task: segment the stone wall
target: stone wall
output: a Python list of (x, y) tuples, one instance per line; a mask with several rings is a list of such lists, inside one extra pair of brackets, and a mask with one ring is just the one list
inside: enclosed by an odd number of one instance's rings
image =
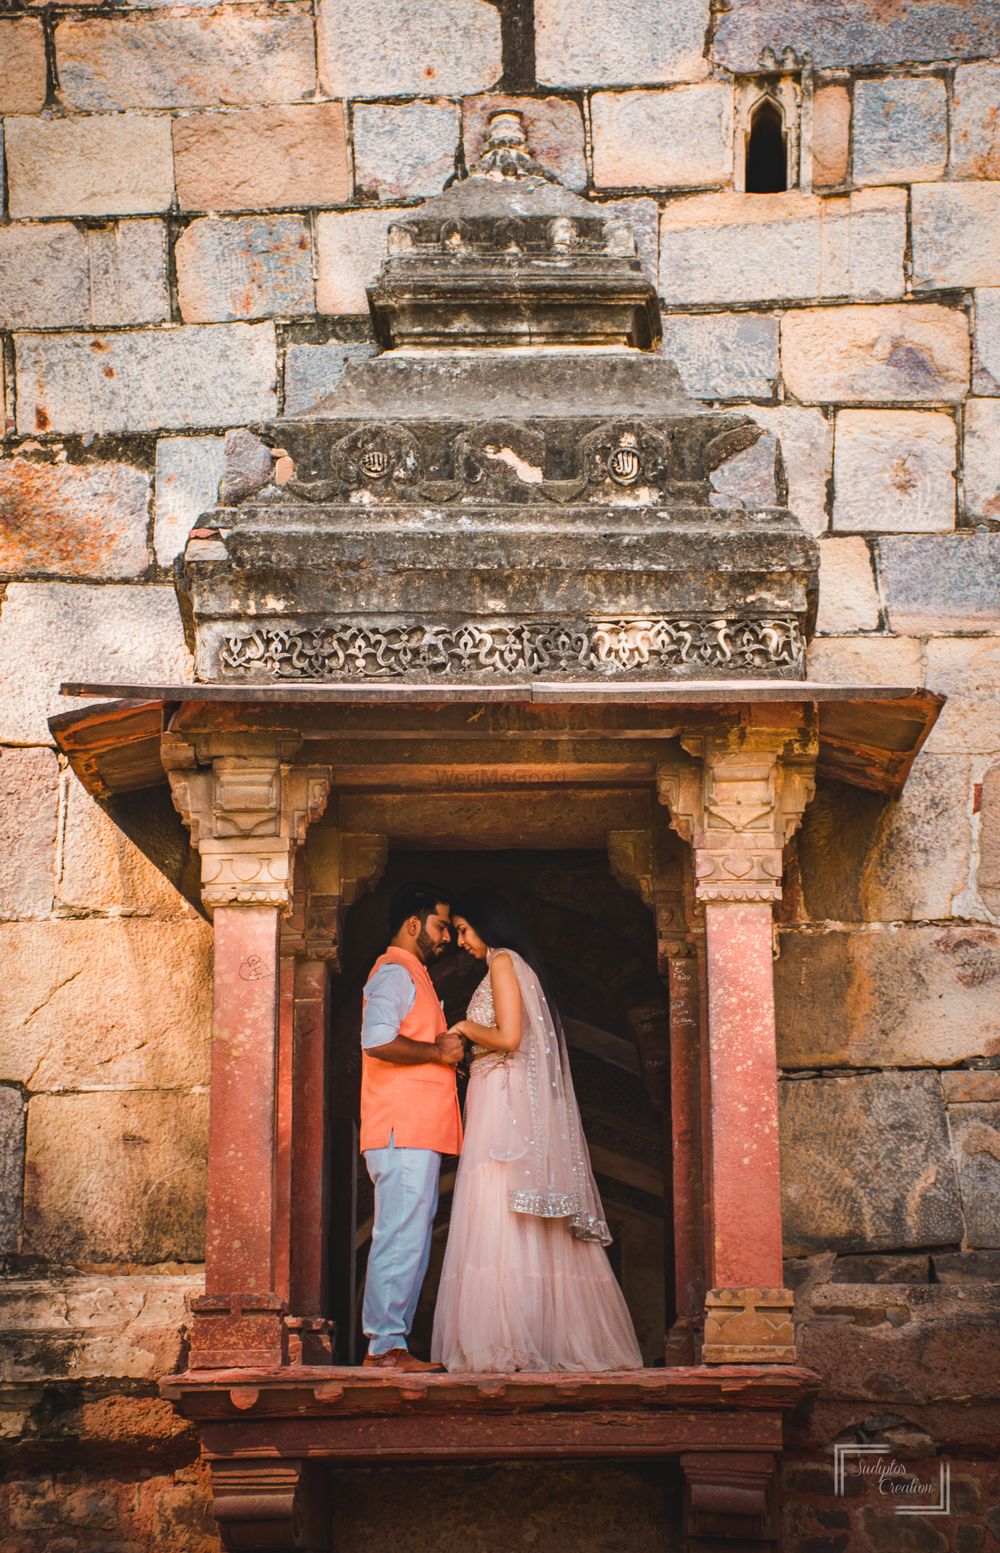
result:
[[(983, 1293), (951, 1299), (952, 1284), (1000, 1280), (1000, 609), (1000, 67), (989, 0), (803, 6), (788, 0), (496, 0), (284, 0), (177, 7), (139, 0), (115, 8), (9, 5), (0, 21), (0, 96), (6, 172), (0, 242), (0, 322), (6, 420), (0, 467), (0, 779), (3, 794), (0, 911), (5, 972), (0, 1114), (1, 1250), (9, 1259), (5, 1319), (15, 1336), (0, 1427), (60, 1463), (68, 1424), (107, 1449), (148, 1447), (149, 1478), (125, 1508), (117, 1487), (41, 1478), (16, 1492), (7, 1549), (210, 1548), (188, 1437), (149, 1396), (154, 1375), (183, 1359), (184, 1295), (198, 1285), (206, 1103), (208, 928), (60, 766), (46, 728), (61, 678), (191, 675), (168, 573), (189, 528), (215, 498), (225, 428), (309, 409), (371, 345), (363, 290), (376, 274), (393, 209), (425, 199), (477, 154), (488, 109), (518, 105), (539, 158), (569, 184), (629, 216), (665, 307), (664, 347), (699, 401), (747, 409), (783, 448), (789, 503), (821, 547), (822, 585), (812, 678), (926, 685), (950, 698), (898, 806), (823, 787), (797, 841), (778, 964), (789, 1276), (799, 1286), (805, 1357), (840, 1365), (830, 1399), (803, 1427), (793, 1547), (895, 1549), (877, 1512), (822, 1509), (831, 1438), (919, 1409), (931, 1443), (974, 1456), (990, 1437), (948, 1411), (966, 1373), (986, 1389)], [(742, 195), (743, 134), (765, 68), (775, 70), (796, 164), (788, 193)], [(966, 1491), (966, 1517), (909, 1546), (977, 1553), (990, 1489)], [(763, 441), (740, 472), (748, 501), (765, 501), (775, 487), (773, 441)], [(982, 1359), (948, 1381), (957, 1347)], [(44, 1378), (66, 1378), (70, 1400), (56, 1406)], [(883, 1300), (883, 1283), (922, 1291)]]

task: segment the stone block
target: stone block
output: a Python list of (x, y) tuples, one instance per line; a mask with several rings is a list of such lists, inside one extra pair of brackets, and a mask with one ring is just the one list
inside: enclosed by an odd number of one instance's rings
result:
[(0, 23), (0, 114), (28, 114), (40, 111), (44, 104), (46, 95), (46, 64), (43, 28), (40, 20), (23, 17), (3, 19)]
[[(1000, 916), (1000, 763), (994, 763), (984, 772), (980, 797), (979, 852), (976, 871), (975, 885), (979, 895), (989, 910), (996, 916)], [(1000, 1094), (989, 1097), (1000, 1099)]]
[(0, 1084), (0, 1254), (9, 1254), (17, 1251), (20, 1237), (23, 1199), (24, 1136), (25, 1128), (24, 1106), (21, 1090)]
[(814, 94), (813, 102), (811, 151), (812, 155), (812, 183), (815, 188), (831, 187), (843, 183), (848, 176), (850, 144), (851, 101), (847, 88), (839, 83), (818, 87)]
[[(195, 15), (91, 17), (61, 19), (54, 32), (61, 95), (66, 103), (80, 109), (169, 108), (296, 102), (316, 90), (313, 20), (307, 10), (290, 5), (270, 14), (250, 14), (242, 7), (218, 7), (209, 20)], [(161, 121), (168, 134), (170, 121)]]
[(931, 731), (926, 748), (942, 752), (995, 754), (1000, 745), (1000, 641), (996, 638), (941, 638), (928, 639), (925, 647), (926, 681), (927, 687), (945, 695), (948, 699)]
[(501, 24), (496, 8), (482, 0), (385, 0), (373, 7), (368, 0), (321, 0), (318, 15), (319, 74), (324, 90), (334, 97), (406, 97), (432, 92), (446, 97), (481, 92), (496, 83), (502, 72)]
[(972, 775), (968, 758), (959, 756), (919, 754), (901, 798), (896, 803), (822, 779), (805, 816), (796, 842), (804, 919), (815, 923), (890, 922), (982, 916), (965, 905), (970, 872)]
[(892, 630), (904, 634), (926, 635), (997, 630), (1000, 619), (1000, 534), (965, 533), (951, 536), (884, 538), (876, 542), (878, 572)]
[(177, 195), (182, 209), (224, 212), (235, 210), (303, 208), (335, 204), (350, 198), (351, 186), (343, 103), (334, 102), (191, 114), (173, 119), (173, 141)]
[(796, 0), (744, 0), (719, 16), (712, 55), (719, 65), (736, 72), (753, 72), (760, 67), (765, 50), (779, 60), (790, 43), (801, 56), (807, 52), (816, 68), (879, 66), (987, 56), (995, 51), (996, 15), (990, 0), (937, 0), (937, 4), (901, 5), (890, 9), (839, 4), (804, 7)]
[(969, 878), (971, 837), (972, 775), (966, 757), (921, 753), (914, 764), (900, 799), (886, 806), (864, 861), (860, 881), (861, 915), (868, 921), (928, 920), (968, 915), (959, 904)]
[(147, 537), (150, 485), (147, 474), (129, 465), (115, 463), (82, 465), (41, 463), (17, 456), (0, 461), (0, 574), (25, 577), (51, 575), (81, 578), (128, 578), (142, 574), (149, 562)]
[(437, 194), (455, 173), (459, 134), (458, 110), (452, 105), (427, 102), (416, 102), (397, 105), (357, 104), (353, 114), (355, 187), (359, 196), (386, 200)]
[(931, 1064), (945, 1065), (1000, 1052), (1000, 931), (987, 927), (939, 927), (910, 923), (809, 934), (782, 932), (780, 956), (775, 968), (778, 1015), (778, 1062), (786, 1068)]
[[(2, 996), (8, 1076), (35, 1092), (85, 1089), (179, 1088), (207, 1084), (211, 1005), (211, 927), (200, 917), (169, 922), (123, 917), (0, 924), (6, 967)], [(96, 859), (102, 875), (95, 887), (106, 892), (111, 873), (107, 856)]]
[(696, 398), (710, 400), (737, 399), (745, 397), (769, 398), (773, 396), (778, 374), (778, 321), (774, 316), (746, 313), (719, 313), (715, 314), (668, 314), (664, 316), (662, 353), (677, 365), (686, 392)]
[(944, 1252), (935, 1254), (933, 1260), (936, 1281), (940, 1284), (985, 1283), (993, 1284), (1000, 1283), (1000, 1253), (990, 1250), (989, 1251)]
[(16, 223), (0, 229), (0, 325), (13, 330), (72, 326), (94, 327), (161, 322), (169, 318), (165, 231), (160, 221), (129, 220), (107, 227), (81, 230), (70, 222)]
[(696, 303), (764, 302), (771, 306), (781, 299), (835, 298), (877, 300), (902, 295), (907, 196), (902, 189), (867, 189), (848, 196), (820, 198), (793, 191), (776, 194), (709, 193), (668, 202), (660, 219), (660, 292), (668, 306)]
[(289, 415), (302, 415), (315, 408), (337, 385), (351, 366), (373, 356), (374, 347), (366, 343), (351, 343), (332, 340), (321, 344), (290, 345), (286, 350), (284, 377), (284, 414)]
[(900, 410), (843, 410), (837, 414), (834, 468), (833, 528), (841, 530), (897, 532), (953, 530), (955, 518), (955, 424), (944, 412)]
[(948, 1111), (966, 1225), (966, 1243), (971, 1248), (1000, 1248), (1000, 1102), (963, 1104)]
[[(189, 1300), (203, 1292), (204, 1278), (197, 1275), (141, 1274), (134, 1272), (127, 1276), (57, 1275), (49, 1279), (8, 1279), (0, 1293), (0, 1322), (8, 1336), (7, 1350), (0, 1360), (0, 1378), (19, 1385), (42, 1381), (105, 1379), (154, 1380), (181, 1367), (185, 1330), (190, 1324)], [(62, 1520), (74, 1526), (103, 1524), (108, 1513), (101, 1496), (79, 1489), (63, 1499)]]
[(19, 431), (28, 435), (44, 431), (92, 433), (214, 427), (268, 420), (276, 413), (276, 347), (273, 323), (265, 322), (179, 327), (154, 331), (48, 335), (32, 333), (15, 334)]
[(979, 395), (1000, 395), (1000, 289), (981, 288), (975, 292), (974, 326), (973, 377), (972, 392)]
[(106, 1092), (34, 1096), (29, 1103), (25, 1171), (25, 1251), (64, 1263), (197, 1261), (203, 1254), (205, 1174), (208, 1093)]
[(820, 579), (817, 630), (823, 634), (840, 635), (854, 631), (871, 631), (879, 628), (879, 604), (871, 558), (866, 542), (862, 537), (824, 538), (819, 543), (820, 559)]
[(777, 440), (773, 435), (764, 434), (749, 448), (724, 461), (710, 476), (709, 505), (717, 509), (748, 509), (776, 507), (779, 501), (778, 487)]
[(55, 753), (46, 749), (21, 749), (0, 747), (0, 919), (47, 916), (52, 908), (59, 774)]
[(940, 1076), (947, 1105), (989, 1102), (1000, 1102), (1000, 1071), (993, 1069), (963, 1069), (942, 1072)]
[(971, 518), (1000, 519), (1000, 400), (993, 398), (969, 399), (965, 408), (964, 463), (965, 511)]
[(638, 259), (643, 270), (654, 286), (658, 284), (659, 207), (652, 198), (631, 196), (610, 200), (593, 201), (602, 212), (619, 217), (629, 225), (635, 236)]
[(169, 684), (191, 680), (192, 670), (173, 588), (167, 585), (48, 583), (12, 583), (7, 589), (0, 615), (0, 741), (21, 744), (49, 744), (48, 716), (87, 703), (82, 699), (59, 696), (59, 686), (63, 681), (89, 679), (105, 682)]
[(860, 1252), (923, 1247), (962, 1240), (962, 1219), (956, 1176), (951, 1160), (944, 1107), (937, 1075), (921, 1071), (806, 1080), (779, 1084), (782, 1172), (783, 1229), (786, 1255), (801, 1255), (816, 1251)]
[(502, 111), (516, 111), (522, 116), (532, 154), (539, 165), (568, 187), (582, 191), (588, 186), (583, 123), (579, 106), (575, 101), (551, 96), (542, 98), (515, 96), (501, 93), (491, 93), (464, 99), (462, 105), (462, 127), (465, 163), (471, 168), (481, 154), (491, 114)]
[(319, 214), (315, 220), (318, 273), (316, 305), (318, 312), (325, 314), (368, 314), (366, 287), (373, 284), (386, 257), (388, 225), (400, 217), (397, 211), (382, 209)]
[(837, 1257), (830, 1282), (853, 1284), (926, 1284), (930, 1282), (930, 1259), (928, 1255), (850, 1255)]
[(190, 530), (198, 525), (200, 519), (216, 505), (224, 466), (224, 438), (210, 437), (166, 437), (158, 440), (156, 456), (154, 548), (159, 565), (169, 566), (176, 555), (182, 552)]
[(974, 64), (958, 66), (954, 80), (951, 127), (951, 169), (953, 176), (989, 180), (1000, 179), (1000, 64), (982, 61)]
[(788, 505), (811, 535), (815, 536), (826, 530), (828, 523), (826, 507), (828, 483), (832, 472), (833, 446), (833, 426), (821, 410), (789, 406), (770, 407), (749, 404), (733, 407), (753, 418), (764, 430), (778, 438), (785, 470)]
[(129, 116), (101, 115), (45, 119), (13, 117), (4, 121), (10, 210), (12, 218), (63, 216), (136, 215), (166, 211), (171, 205), (174, 191), (169, 119), (138, 114)]
[(807, 649), (807, 673), (809, 679), (821, 683), (919, 687), (924, 683), (920, 641), (912, 638), (867, 636), (863, 637), (815, 637)]
[(241, 218), (202, 218), (191, 223), (180, 235), (175, 245), (179, 302), (185, 323), (226, 322), (241, 319), (300, 315), (314, 311), (311, 244), (307, 221), (301, 216), (264, 215)]
[(729, 82), (708, 82), (665, 90), (595, 93), (591, 100), (594, 169), (594, 184), (599, 187), (632, 187), (691, 188), (723, 185), (731, 182), (733, 165), (733, 92)]
[(977, 183), (929, 183), (915, 185), (912, 190), (913, 291), (955, 287), (1000, 286), (1000, 246), (994, 238), (1000, 220), (1000, 181)]
[(58, 907), (64, 912), (80, 913), (102, 911), (123, 915), (194, 919), (197, 914), (177, 889), (86, 791), (73, 773), (63, 775), (63, 815), (55, 893)]
[(943, 177), (948, 159), (946, 83), (937, 78), (889, 77), (856, 81), (854, 93), (853, 176), (857, 184), (883, 184), (922, 181)]
[(534, 0), (536, 73), (539, 83), (558, 86), (617, 85), (701, 80), (710, 67), (703, 54), (710, 17), (709, 0)]
[(783, 316), (781, 328), (781, 362), (786, 391), (802, 402), (962, 401), (969, 382), (969, 338), (966, 312), (929, 303), (916, 303), (792, 310)]

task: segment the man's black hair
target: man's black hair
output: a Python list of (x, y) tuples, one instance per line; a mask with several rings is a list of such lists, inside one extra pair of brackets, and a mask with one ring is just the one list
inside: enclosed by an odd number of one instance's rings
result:
[(435, 911), (438, 904), (452, 905), (453, 897), (450, 891), (422, 881), (402, 885), (394, 891), (389, 904), (389, 938), (393, 939), (405, 921), (412, 916), (418, 916), (422, 926), (426, 923), (427, 917)]

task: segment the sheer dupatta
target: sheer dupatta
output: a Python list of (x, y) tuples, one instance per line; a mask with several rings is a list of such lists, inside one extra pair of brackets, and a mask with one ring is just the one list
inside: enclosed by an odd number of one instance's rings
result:
[(571, 1235), (607, 1246), (612, 1241), (592, 1171), (569, 1067), (564, 1034), (557, 1015), (550, 1008), (536, 973), (516, 952), (495, 949), (488, 957), (500, 952), (509, 954), (518, 980), (522, 1003), (522, 1041), (512, 1058), (507, 1088), (509, 1111), (506, 1139), (498, 1139), (492, 1156), (508, 1165), (508, 1205), (513, 1212), (566, 1219)]

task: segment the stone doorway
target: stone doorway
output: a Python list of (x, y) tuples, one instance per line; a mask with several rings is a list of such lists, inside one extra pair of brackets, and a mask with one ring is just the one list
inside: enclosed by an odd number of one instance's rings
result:
[[(667, 1275), (672, 1265), (672, 1224), (664, 1192), (665, 1128), (670, 1129), (664, 1066), (654, 1071), (641, 1060), (643, 1031), (668, 1029), (668, 995), (657, 973), (653, 914), (613, 877), (606, 853), (595, 850), (412, 850), (391, 849), (382, 881), (350, 909), (345, 922), (340, 973), (332, 986), (330, 1312), (337, 1322), (339, 1363), (359, 1363), (364, 1346), (360, 1331), (360, 1310), (373, 1206), (371, 1185), (357, 1151), (357, 1112), (360, 1077), (359, 1038), (362, 987), (372, 962), (384, 946), (386, 908), (393, 889), (406, 880), (427, 878), (457, 892), (474, 883), (498, 887), (517, 906), (557, 983), (575, 1085), (598, 1184), (615, 1241), (608, 1253), (625, 1293), (647, 1367), (661, 1366), (671, 1313), (666, 1306)], [(415, 1351), (428, 1352), (437, 1287), (449, 1223), (455, 1163), (445, 1162), (432, 1258), (413, 1334)], [(449, 1019), (461, 1018), (483, 968), (457, 950), (443, 958), (432, 972)]]

